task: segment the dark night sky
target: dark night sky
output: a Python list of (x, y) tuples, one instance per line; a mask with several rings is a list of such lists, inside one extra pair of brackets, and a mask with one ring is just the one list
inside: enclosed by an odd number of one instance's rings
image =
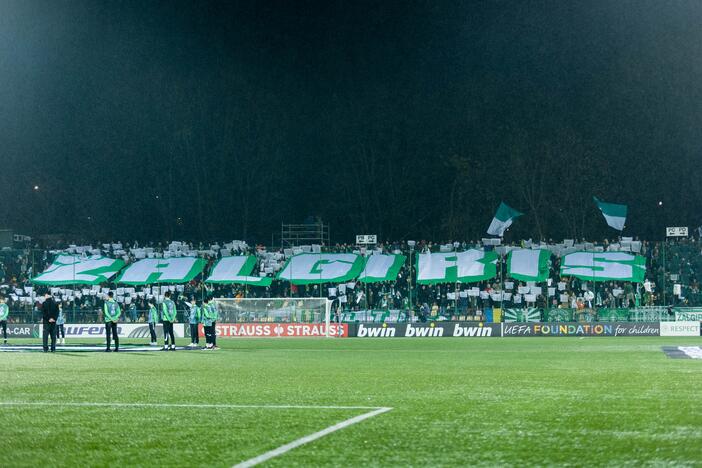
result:
[(349, 241), (356, 233), (378, 233), (383, 239), (426, 238), (438, 241), (481, 237), (501, 199), (528, 214), (516, 223), (507, 238), (613, 237), (594, 207), (591, 195), (631, 206), (626, 234), (659, 239), (666, 225), (700, 226), (702, 130), (702, 1), (465, 2), (432, 1), (133, 2), (0, 0), (0, 225), (31, 235), (61, 231), (79, 239), (244, 239), (268, 242), (282, 222), (299, 222), (311, 214), (329, 221), (335, 241)]

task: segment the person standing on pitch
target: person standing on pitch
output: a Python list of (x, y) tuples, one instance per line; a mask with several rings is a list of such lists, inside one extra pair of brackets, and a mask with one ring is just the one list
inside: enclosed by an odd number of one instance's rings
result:
[(189, 322), (190, 326), (191, 342), (187, 347), (197, 347), (199, 344), (199, 339), (198, 324), (202, 322), (202, 307), (198, 305), (196, 299), (193, 297), (190, 304)]
[(158, 313), (157, 308), (155, 304), (155, 299), (151, 298), (148, 303), (149, 308), (147, 321), (149, 326), (150, 338), (151, 339), (150, 344), (152, 346), (156, 346), (157, 344), (156, 324), (158, 323)]
[(106, 352), (110, 352), (111, 340), (111, 336), (114, 337), (115, 347), (114, 351), (118, 353), (119, 343), (117, 327), (117, 322), (121, 314), (121, 309), (114, 299), (112, 290), (108, 294), (108, 298), (105, 303), (103, 309), (103, 313), (105, 322), (106, 338)]
[(205, 336), (206, 346), (203, 350), (208, 350), (212, 349), (211, 344), (211, 331), (212, 319), (210, 318), (209, 299), (205, 298), (204, 300), (202, 314), (203, 329)]
[(207, 342), (206, 349), (219, 349), (216, 345), (216, 322), (218, 319), (218, 312), (213, 302), (208, 298), (205, 299), (204, 309), (206, 342)]
[[(162, 307), (162, 317), (164, 337), (164, 351), (171, 350), (175, 352), (176, 348), (173, 325), (176, 320), (176, 316), (177, 312), (175, 303), (171, 299), (171, 295), (170, 291), (167, 291), (164, 296), (164, 300), (161, 305)], [(170, 348), (169, 345), (169, 336), (170, 338)]]
[(55, 352), (56, 344), (56, 322), (59, 310), (57, 304), (48, 291), (45, 295), (45, 299), (42, 305), (43, 331), (43, 351), (48, 353), (49, 349), (48, 342), (49, 336), (51, 339), (51, 353)]
[(218, 309), (214, 301), (209, 301), (209, 306), (211, 313), (212, 322), (211, 329), (212, 338), (211, 339), (213, 349), (217, 350), (220, 348), (217, 346), (216, 339), (217, 339), (216, 324), (219, 319)]
[(0, 297), (0, 327), (2, 327), (3, 335), (3, 343), (7, 345), (7, 322), (9, 315), (9, 307), (6, 303), (4, 297)]
[(58, 316), (56, 322), (57, 326), (57, 330), (58, 344), (65, 344), (65, 319), (61, 305), (59, 305), (59, 311)]

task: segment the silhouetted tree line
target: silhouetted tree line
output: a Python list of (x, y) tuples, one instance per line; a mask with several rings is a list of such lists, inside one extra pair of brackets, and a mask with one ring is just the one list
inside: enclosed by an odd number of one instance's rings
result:
[(31, 234), (63, 232), (91, 239), (185, 239), (242, 238), (267, 242), (283, 222), (300, 222), (309, 215), (320, 216), (331, 225), (332, 239), (344, 242), (359, 233), (377, 233), (382, 239), (423, 238), (441, 240), (481, 238), (501, 199), (528, 214), (517, 221), (507, 237), (543, 239), (614, 237), (591, 202), (592, 195), (631, 207), (626, 234), (652, 240), (663, 238), (665, 225), (702, 225), (700, 169), (702, 114), (702, 67), (698, 66), (701, 10), (690, 3), (552, 3), (546, 8), (523, 3), (475, 5), (420, 1), (404, 5), (336, 2), (320, 7), (250, 3), (170, 6), (131, 4), (84, 8), (36, 19), (38, 31), (50, 37), (61, 24), (72, 43), (57, 35), (54, 55), (30, 69), (35, 81), (27, 83), (19, 69), (9, 76), (13, 116), (0, 131), (4, 143), (0, 187), (0, 224)]

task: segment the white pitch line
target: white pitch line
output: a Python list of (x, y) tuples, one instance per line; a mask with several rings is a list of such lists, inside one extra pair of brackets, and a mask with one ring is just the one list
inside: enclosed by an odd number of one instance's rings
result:
[(329, 434), (378, 415), (394, 409), (389, 407), (382, 407), (372, 411), (346, 420), (322, 430), (291, 442), (263, 454), (240, 463), (233, 466), (233, 468), (246, 468), (254, 466), (270, 459), (284, 454), (298, 447), (323, 437)]
[(170, 407), (177, 408), (214, 408), (223, 409), (230, 408), (235, 409), (239, 408), (244, 409), (324, 409), (335, 410), (368, 409), (377, 410), (383, 408), (367, 406), (345, 406), (315, 405), (248, 405), (226, 404), (202, 404), (138, 403), (108, 402), (0, 402), (0, 406), (45, 406), (98, 407), (151, 407), (166, 408)]
[(300, 446), (321, 438), (327, 435), (381, 414), (393, 410), (389, 407), (352, 406), (312, 405), (247, 405), (225, 404), (200, 404), (158, 403), (88, 402), (11, 402), (0, 402), (0, 407), (18, 406), (65, 407), (145, 407), (168, 408), (213, 408), (224, 409), (228, 408), (235, 409), (317, 409), (340, 410), (356, 410), (363, 409), (372, 411), (353, 417), (314, 433), (303, 437), (260, 455), (235, 465), (233, 468), (245, 468), (254, 466), (270, 459), (284, 454)]

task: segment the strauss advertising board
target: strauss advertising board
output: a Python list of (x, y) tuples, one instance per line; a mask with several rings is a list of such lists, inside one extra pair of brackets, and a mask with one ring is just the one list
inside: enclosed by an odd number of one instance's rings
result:
[[(326, 325), (322, 323), (241, 323), (229, 324), (225, 323), (221, 324), (217, 323), (216, 326), (217, 337), (325, 337), (327, 333)], [(347, 337), (349, 328), (348, 324), (330, 324), (329, 329), (329, 336)], [(204, 336), (204, 327), (199, 324), (199, 332), (200, 336)]]

